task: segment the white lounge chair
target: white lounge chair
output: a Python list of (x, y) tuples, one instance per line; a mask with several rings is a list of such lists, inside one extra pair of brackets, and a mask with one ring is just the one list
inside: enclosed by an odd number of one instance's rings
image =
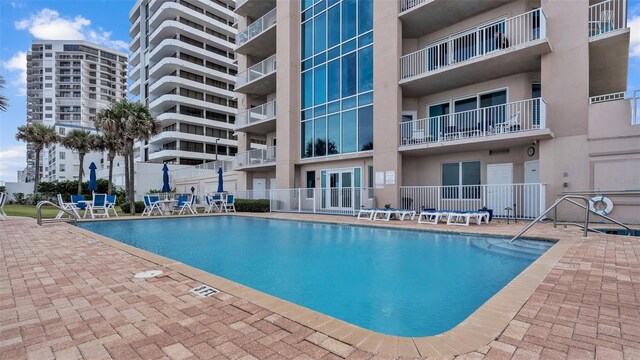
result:
[(236, 212), (235, 205), (235, 196), (232, 194), (228, 194), (230, 195), (227, 195), (226, 199), (227, 200), (222, 203), (222, 210), (223, 208), (225, 212)]
[(185, 201), (186, 196), (178, 198), (178, 204), (174, 206), (173, 212), (174, 211), (179, 211), (178, 215), (182, 215), (185, 210), (187, 210), (192, 214), (198, 214), (195, 210), (195, 202), (196, 196), (192, 195), (189, 201)]
[(483, 222), (481, 221), (485, 219), (485, 223), (488, 223), (489, 213), (484, 211), (467, 211), (463, 212), (451, 212), (447, 220), (447, 225), (469, 226), (472, 219), (479, 225)]
[[(73, 213), (78, 219), (80, 218), (74, 203), (72, 202), (64, 202), (61, 194), (57, 194), (57, 198), (58, 206), (63, 209)], [(56, 219), (60, 219), (66, 214), (65, 211), (60, 210), (57, 214), (55, 218)]]
[(162, 215), (162, 209), (160, 208), (159, 197), (157, 196), (151, 196), (147, 195), (145, 196), (144, 197), (144, 203), (145, 207), (141, 215), (141, 216), (145, 216), (145, 215), (149, 216), (153, 215), (154, 211), (158, 213), (158, 215)]
[(415, 218), (416, 212), (412, 210), (404, 209), (392, 208), (378, 209), (374, 212), (372, 220), (389, 221), (394, 214), (400, 221), (404, 221), (408, 215), (412, 220)]
[(4, 211), (4, 209), (3, 209), (6, 202), (8, 196), (7, 193), (0, 193), (0, 220), (7, 220), (8, 218), (8, 217)]
[(358, 214), (357, 220), (363, 219), (372, 220), (376, 211), (380, 209), (372, 208), (361, 208)]
[[(119, 216), (115, 208), (116, 203), (116, 199), (117, 199), (116, 195), (107, 195), (107, 209), (112, 211), (117, 218)], [(108, 215), (108, 210), (107, 213)]]
[(448, 222), (451, 212), (447, 211), (429, 210), (425, 210), (420, 213), (418, 219), (418, 223), (423, 224), (437, 224), (443, 220)]
[(216, 194), (212, 196), (205, 195), (206, 207), (204, 212), (206, 213), (217, 212), (221, 212), (220, 204), (221, 205), (222, 204), (222, 200), (220, 194)]

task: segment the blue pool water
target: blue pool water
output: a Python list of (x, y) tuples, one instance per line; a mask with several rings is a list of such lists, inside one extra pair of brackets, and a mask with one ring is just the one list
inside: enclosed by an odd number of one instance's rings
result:
[(526, 240), (510, 244), (499, 238), (354, 226), (228, 216), (79, 223), (78, 226), (125, 243), (181, 262), (367, 329), (390, 335), (418, 337), (439, 334), (456, 326), (548, 249), (552, 243)]

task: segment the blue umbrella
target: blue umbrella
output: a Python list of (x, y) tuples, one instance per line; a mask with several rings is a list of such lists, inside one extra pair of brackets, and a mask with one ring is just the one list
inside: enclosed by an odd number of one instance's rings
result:
[(222, 167), (219, 167), (218, 172), (218, 184), (217, 191), (218, 193), (222, 193), (223, 191), (223, 172)]
[(96, 191), (97, 189), (96, 170), (97, 168), (94, 162), (92, 162), (89, 167), (90, 171), (88, 189), (90, 191)]
[(162, 171), (163, 171), (163, 185), (162, 192), (170, 192), (171, 190), (169, 182), (169, 178), (168, 169), (169, 171), (167, 164), (164, 164)]

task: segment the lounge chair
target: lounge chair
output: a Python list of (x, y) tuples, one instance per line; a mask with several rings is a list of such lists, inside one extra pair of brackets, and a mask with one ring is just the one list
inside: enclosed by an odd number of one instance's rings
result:
[(7, 220), (8, 218), (8, 217), (4, 211), (3, 208), (6, 202), (8, 196), (7, 193), (0, 193), (0, 220)]
[(153, 215), (153, 211), (157, 211), (158, 215), (162, 215), (162, 211), (160, 207), (159, 201), (159, 197), (157, 196), (151, 196), (147, 195), (145, 196), (144, 197), (144, 201), (145, 207), (141, 215), (142, 216), (146, 215), (149, 216)]
[(195, 207), (195, 202), (196, 196), (192, 195), (188, 202), (187, 200), (187, 196), (179, 196), (178, 198), (178, 202), (179, 203), (174, 206), (173, 212), (179, 211), (178, 215), (182, 215), (185, 210), (187, 210), (192, 214), (196, 214)]
[[(58, 206), (63, 209), (73, 213), (74, 214), (76, 218), (80, 218), (79, 214), (77, 212), (73, 202), (64, 202), (61, 194), (57, 194), (57, 198)], [(60, 210), (57, 214), (55, 218), (56, 219), (60, 219), (66, 214), (65, 211)]]
[(437, 224), (441, 221), (444, 220), (448, 222), (451, 211), (429, 210), (423, 210), (419, 215), (418, 219), (418, 223), (423, 224)]
[(88, 210), (88, 205), (85, 201), (85, 196), (83, 195), (71, 195), (71, 205), (75, 213), (78, 215), (80, 210), (84, 210), (83, 218), (86, 217), (86, 214)]
[(383, 209), (377, 209), (374, 213), (372, 219), (373, 220), (389, 221), (394, 214), (399, 221), (404, 221), (405, 217), (410, 216), (411, 220), (415, 219), (416, 212), (412, 210), (395, 208), (387, 208)]
[(373, 220), (373, 217), (376, 211), (380, 210), (381, 209), (373, 208), (361, 208), (358, 214), (357, 220), (358, 218), (358, 220), (362, 219)]
[(216, 212), (220, 212), (221, 210), (219, 204), (221, 204), (221, 198), (219, 194), (216, 194), (212, 196), (205, 195), (206, 207), (204, 212), (207, 213)]
[(99, 216), (105, 217), (109, 217), (108, 213), (107, 194), (97, 194), (93, 193), (93, 200), (88, 207), (90, 213), (92, 218)]
[(227, 200), (222, 203), (222, 209), (224, 209), (226, 213), (231, 212), (236, 212), (235, 205), (235, 196), (232, 194), (228, 194), (230, 195), (227, 195), (226, 199)]
[(472, 219), (479, 225), (483, 222), (481, 221), (485, 219), (485, 223), (488, 223), (489, 213), (484, 211), (460, 211), (458, 212), (451, 212), (447, 220), (447, 225), (452, 225), (469, 226)]
[(116, 202), (116, 195), (107, 195), (107, 208), (108, 210), (112, 210), (115, 216), (117, 217), (119, 216), (115, 208)]

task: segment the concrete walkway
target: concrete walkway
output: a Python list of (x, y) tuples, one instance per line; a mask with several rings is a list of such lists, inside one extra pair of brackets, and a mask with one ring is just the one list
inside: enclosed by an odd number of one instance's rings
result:
[[(352, 344), (307, 327), (246, 300), (223, 292), (204, 299), (188, 291), (201, 282), (102, 242), (66, 224), (37, 227), (33, 219), (13, 218), (0, 224), (0, 359), (104, 359), (198, 359), (397, 359), (381, 352), (363, 350), (362, 344)], [(550, 229), (548, 225), (540, 225), (539, 234), (574, 239), (562, 257), (549, 268), (547, 276), (496, 339), (472, 352), (456, 357), (460, 359), (543, 359), (561, 358), (584, 359), (640, 359), (640, 243), (639, 238), (595, 235), (583, 241), (576, 230)], [(161, 277), (143, 280), (133, 279), (134, 273), (157, 268), (165, 272)], [(487, 226), (488, 232), (513, 233), (523, 225)], [(352, 218), (336, 217), (332, 221), (355, 222)], [(330, 219), (306, 215), (305, 219)], [(392, 226), (406, 226), (393, 221)], [(455, 356), (439, 356), (451, 360)]]

